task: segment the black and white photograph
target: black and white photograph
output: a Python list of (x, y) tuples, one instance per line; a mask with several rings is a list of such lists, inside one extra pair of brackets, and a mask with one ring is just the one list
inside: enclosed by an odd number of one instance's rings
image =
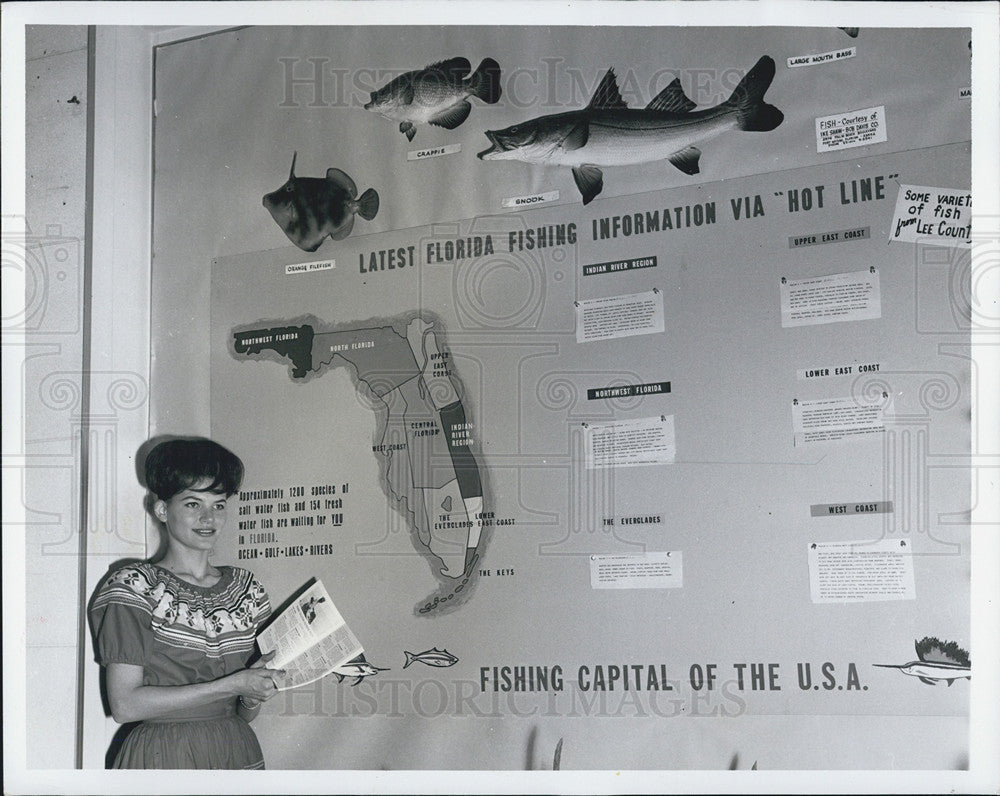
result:
[(4, 768), (9, 793), (398, 793), (997, 792), (1000, 736), (1000, 434), (1000, 222), (998, 3), (475, 1), (3, 3)]

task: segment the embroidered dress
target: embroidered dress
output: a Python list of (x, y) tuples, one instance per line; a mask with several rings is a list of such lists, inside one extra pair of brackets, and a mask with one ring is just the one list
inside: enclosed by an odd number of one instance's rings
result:
[[(97, 594), (89, 613), (95, 635), (97, 660), (102, 665), (121, 663), (143, 666), (143, 685), (178, 686), (215, 680), (246, 667), (253, 650), (258, 627), (272, 612), (266, 591), (249, 571), (236, 567), (220, 566), (221, 575), (215, 586), (203, 587), (186, 582), (164, 568), (145, 562), (123, 567), (112, 574)], [(113, 764), (115, 768), (253, 769), (265, 767), (258, 740), (247, 722), (235, 713), (236, 699), (230, 698), (145, 720), (129, 733)]]

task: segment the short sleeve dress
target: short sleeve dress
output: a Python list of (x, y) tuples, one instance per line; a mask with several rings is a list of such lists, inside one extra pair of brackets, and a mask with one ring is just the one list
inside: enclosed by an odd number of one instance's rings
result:
[[(144, 562), (118, 568), (101, 587), (89, 612), (95, 636), (97, 661), (102, 665), (122, 663), (143, 666), (143, 685), (178, 686), (215, 680), (246, 667), (252, 654), (258, 629), (271, 613), (267, 591), (248, 570), (221, 565), (221, 575), (215, 586), (203, 587), (186, 582), (160, 566)], [(129, 733), (115, 759), (114, 768), (139, 769), (257, 769), (265, 767), (260, 747), (252, 728), (236, 712), (236, 699), (230, 698), (144, 720)]]

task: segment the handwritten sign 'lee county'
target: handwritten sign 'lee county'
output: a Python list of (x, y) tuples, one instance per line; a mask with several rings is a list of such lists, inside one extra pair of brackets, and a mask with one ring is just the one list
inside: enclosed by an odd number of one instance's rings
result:
[(969, 245), (971, 241), (971, 191), (908, 185), (900, 185), (890, 232), (890, 241), (904, 241), (908, 242), (927, 241), (955, 245)]

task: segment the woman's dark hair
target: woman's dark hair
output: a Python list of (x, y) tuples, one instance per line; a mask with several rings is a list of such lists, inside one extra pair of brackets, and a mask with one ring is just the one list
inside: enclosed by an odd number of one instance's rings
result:
[(243, 480), (244, 467), (242, 461), (230, 451), (212, 440), (201, 438), (167, 440), (155, 446), (147, 456), (145, 464), (146, 487), (160, 499), (168, 500), (178, 493), (206, 479), (211, 482), (206, 491), (228, 495), (236, 494)]

